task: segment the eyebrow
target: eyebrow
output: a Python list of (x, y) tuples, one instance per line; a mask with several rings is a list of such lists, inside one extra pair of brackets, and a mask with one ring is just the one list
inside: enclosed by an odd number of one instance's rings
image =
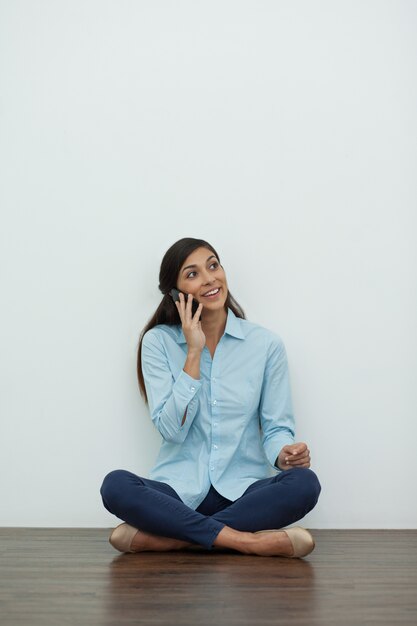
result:
[[(188, 266), (187, 266), (181, 271), (183, 272), (189, 268), (198, 267), (197, 265), (193, 264)], [(218, 258), (214, 255), (210, 255), (206, 261), (206, 263), (212, 258)]]

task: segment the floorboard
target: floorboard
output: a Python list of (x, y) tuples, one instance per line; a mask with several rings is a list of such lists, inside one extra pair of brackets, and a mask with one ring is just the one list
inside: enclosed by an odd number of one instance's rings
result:
[(119, 553), (108, 543), (109, 529), (0, 528), (0, 621), (2, 626), (123, 626), (127, 624), (217, 626), (286, 624), (292, 626), (417, 625), (417, 530), (311, 530), (316, 542), (316, 549), (304, 559), (250, 556), (230, 550), (209, 552), (205, 550), (128, 554)]

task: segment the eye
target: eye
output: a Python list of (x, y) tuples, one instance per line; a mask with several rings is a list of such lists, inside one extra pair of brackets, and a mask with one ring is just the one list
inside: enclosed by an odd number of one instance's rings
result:
[[(216, 269), (219, 265), (218, 262), (213, 262), (210, 266), (211, 268), (214, 264), (216, 267)], [(194, 271), (190, 272), (187, 276), (188, 279), (191, 275), (192, 274), (196, 273), (197, 272)]]

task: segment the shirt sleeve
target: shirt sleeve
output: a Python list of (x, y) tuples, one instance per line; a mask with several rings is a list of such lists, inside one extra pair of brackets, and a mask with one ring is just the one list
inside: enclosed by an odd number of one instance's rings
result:
[[(182, 443), (185, 439), (196, 414), (198, 404), (197, 395), (202, 385), (202, 380), (193, 378), (182, 369), (175, 379), (171, 369), (170, 364), (163, 345), (155, 333), (147, 331), (143, 337), (141, 351), (141, 363), (150, 412), (152, 421), (164, 439), (169, 442)], [(187, 413), (183, 427), (181, 425), (186, 409)]]
[(275, 469), (279, 469), (275, 464), (278, 455), (284, 445), (293, 444), (295, 436), (295, 423), (293, 411), (287, 357), (286, 350), (281, 338), (275, 336), (269, 346), (262, 387), (259, 408), (259, 414), (262, 431), (262, 443), (267, 459)]

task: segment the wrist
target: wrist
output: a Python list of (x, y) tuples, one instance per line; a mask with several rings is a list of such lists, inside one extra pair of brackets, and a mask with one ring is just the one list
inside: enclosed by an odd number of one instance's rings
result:
[(202, 350), (201, 350), (193, 348), (192, 349), (188, 349), (187, 357), (200, 357), (202, 352)]
[(186, 373), (193, 378), (199, 381), (200, 377), (200, 370), (201, 352), (197, 351), (195, 352), (189, 350), (187, 354), (186, 360), (183, 368)]

